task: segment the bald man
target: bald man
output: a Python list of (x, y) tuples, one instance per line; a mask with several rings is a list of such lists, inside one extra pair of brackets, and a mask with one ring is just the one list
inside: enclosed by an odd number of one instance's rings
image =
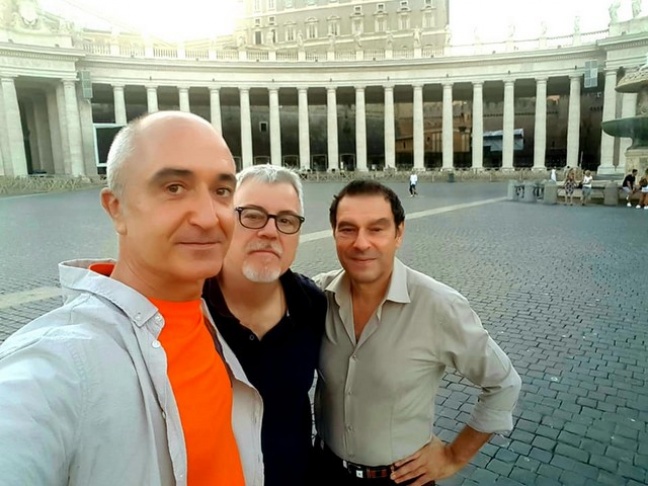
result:
[(4, 486), (43, 485), (113, 486), (118, 485), (182, 485), (263, 486), (263, 474), (260, 435), (261, 399), (211, 320), (200, 297), (205, 279), (219, 272), (233, 232), (235, 168), (229, 149), (211, 125), (197, 116), (175, 112), (162, 112), (133, 121), (116, 136), (108, 156), (108, 188), (101, 192), (101, 203), (112, 221), (119, 240), (118, 260), (64, 262), (60, 266), (60, 282), (67, 303), (22, 328), (0, 345), (0, 482)]

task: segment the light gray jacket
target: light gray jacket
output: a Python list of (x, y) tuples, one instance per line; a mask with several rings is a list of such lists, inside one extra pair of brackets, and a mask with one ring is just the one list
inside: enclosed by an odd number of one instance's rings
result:
[[(78, 261), (60, 263), (60, 280), (66, 303), (61, 307), (31, 322), (6, 340), (0, 347), (0, 485), (5, 486), (50, 486), (67, 485), (90, 486), (182, 486), (187, 484), (187, 462), (185, 444), (178, 410), (166, 372), (166, 354), (157, 339), (165, 323), (155, 306), (145, 297), (126, 285), (86, 269), (93, 261)], [(263, 461), (261, 451), (262, 400), (259, 394), (248, 381), (238, 361), (212, 322), (204, 305), (204, 311), (220, 342), (220, 349), (232, 376), (234, 399), (233, 425), (243, 465), (247, 486), (263, 486)]]

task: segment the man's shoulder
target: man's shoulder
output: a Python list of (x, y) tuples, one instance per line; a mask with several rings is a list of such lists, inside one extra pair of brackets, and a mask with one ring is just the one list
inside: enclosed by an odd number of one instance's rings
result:
[(290, 274), (292, 278), (295, 285), (311, 299), (316, 300), (325, 298), (324, 294), (320, 287), (315, 281), (307, 276), (300, 273), (291, 271)]
[(313, 277), (314, 282), (323, 292), (326, 288), (330, 283), (341, 275), (345, 271), (342, 269), (337, 269), (331, 271), (320, 273)]
[(452, 287), (424, 273), (406, 266), (408, 289), (412, 303), (427, 302), (436, 306), (442, 306), (450, 304), (454, 302), (465, 301), (465, 297), (458, 291)]
[(95, 342), (97, 337), (106, 334), (107, 328), (104, 324), (116, 324), (116, 311), (111, 312), (107, 303), (90, 294), (81, 294), (60, 307), (52, 310), (30, 322), (10, 336), (0, 347), (0, 359), (18, 351), (31, 347), (50, 346), (71, 348)]

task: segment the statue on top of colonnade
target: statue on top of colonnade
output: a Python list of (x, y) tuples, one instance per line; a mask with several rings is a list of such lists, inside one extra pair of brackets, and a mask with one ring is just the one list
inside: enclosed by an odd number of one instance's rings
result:
[(632, 17), (635, 18), (639, 17), (641, 14), (642, 8), (642, 4), (641, 0), (632, 0)]

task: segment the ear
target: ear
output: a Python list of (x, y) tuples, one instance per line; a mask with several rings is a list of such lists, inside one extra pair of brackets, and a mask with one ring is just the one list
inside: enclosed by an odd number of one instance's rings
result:
[(396, 229), (396, 247), (398, 248), (401, 246), (403, 239), (405, 228), (405, 222), (402, 222)]
[(117, 196), (108, 188), (104, 188), (101, 192), (100, 197), (102, 206), (112, 220), (114, 228), (119, 235), (125, 235), (127, 232), (123, 211), (123, 205)]

